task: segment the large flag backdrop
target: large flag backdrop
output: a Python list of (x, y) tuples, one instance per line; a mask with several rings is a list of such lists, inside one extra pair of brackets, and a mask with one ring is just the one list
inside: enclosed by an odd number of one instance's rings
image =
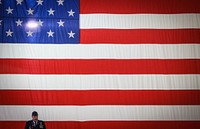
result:
[(131, 129), (135, 128), (140, 129), (195, 129), (200, 128), (200, 48), (200, 0), (79, 0), (0, 0), (0, 47), (0, 128), (15, 129), (21, 129), (25, 126), (25, 121), (31, 119), (31, 112), (35, 110), (39, 112), (39, 118), (45, 121), (48, 129)]

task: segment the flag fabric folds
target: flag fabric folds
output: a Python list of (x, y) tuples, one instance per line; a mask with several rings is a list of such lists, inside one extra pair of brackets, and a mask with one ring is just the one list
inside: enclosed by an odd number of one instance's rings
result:
[(25, 121), (31, 119), (31, 112), (35, 110), (39, 113), (39, 118), (45, 121), (48, 129), (100, 129), (104, 128), (115, 129), (131, 129), (135, 128), (140, 129), (189, 129), (195, 129), (200, 128), (200, 25), (200, 4), (199, 0), (150, 0), (44, 0), (0, 0), (0, 114), (0, 126), (9, 128), (22, 129), (25, 125)]

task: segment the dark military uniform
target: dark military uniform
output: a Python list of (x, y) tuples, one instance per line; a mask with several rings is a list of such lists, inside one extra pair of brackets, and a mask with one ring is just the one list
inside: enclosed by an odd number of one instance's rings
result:
[(33, 121), (34, 120), (29, 120), (31, 121), (27, 121), (24, 129), (46, 129), (45, 123), (43, 122), (44, 121), (38, 120), (36, 125)]

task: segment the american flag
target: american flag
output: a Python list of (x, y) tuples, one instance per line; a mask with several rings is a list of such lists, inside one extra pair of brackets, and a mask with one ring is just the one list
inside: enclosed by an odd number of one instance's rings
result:
[(0, 118), (0, 128), (13, 129), (22, 129), (25, 125), (25, 121), (31, 119), (31, 112), (35, 110), (39, 112), (39, 118), (45, 121), (48, 129), (159, 129), (196, 129), (200, 128), (200, 21), (200, 0), (79, 0), (0, 0)]

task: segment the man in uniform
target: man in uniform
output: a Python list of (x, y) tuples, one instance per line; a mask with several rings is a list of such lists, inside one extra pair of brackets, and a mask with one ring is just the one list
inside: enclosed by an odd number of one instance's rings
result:
[(45, 123), (43, 121), (39, 120), (38, 119), (38, 113), (35, 111), (33, 111), (32, 114), (32, 120), (27, 121), (25, 127), (25, 129), (46, 129)]

